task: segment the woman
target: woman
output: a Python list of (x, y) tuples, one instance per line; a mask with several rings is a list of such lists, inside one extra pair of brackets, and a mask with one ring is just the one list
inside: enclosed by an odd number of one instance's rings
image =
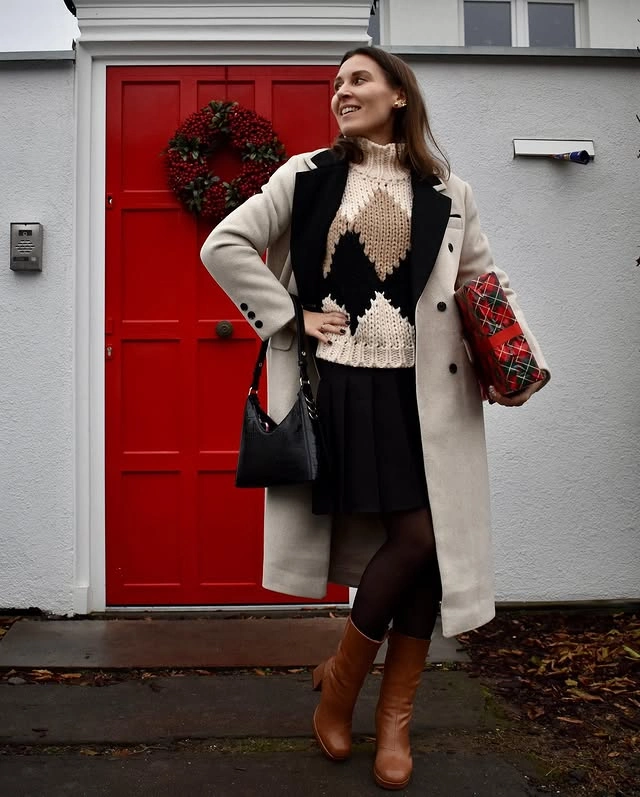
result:
[[(314, 360), (319, 373), (318, 408), (328, 451), (326, 468), (312, 486), (270, 488), (266, 498), (264, 586), (283, 593), (322, 598), (328, 580), (359, 587), (338, 651), (314, 670), (314, 687), (323, 689), (313, 720), (314, 733), (324, 753), (333, 760), (344, 760), (351, 751), (351, 719), (357, 695), (392, 622), (376, 718), (375, 780), (384, 789), (403, 789), (412, 771), (408, 727), (440, 600), (444, 635), (451, 636), (483, 624), (495, 615), (488, 510), (488, 481), (481, 395), (463, 341), (453, 291), (470, 278), (495, 269), (539, 363), (546, 364), (526, 325), (504, 273), (495, 268), (469, 185), (449, 173), (447, 161), (437, 158), (424, 104), (414, 73), (399, 59), (379, 49), (359, 48), (346, 53), (337, 74), (331, 106), (342, 133), (332, 149), (294, 156), (274, 174), (262, 191), (227, 217), (208, 237), (201, 254), (206, 267), (264, 339), (271, 338), (269, 368), (269, 412), (278, 422), (288, 413), (298, 389), (290, 291), (298, 295), (304, 308), (305, 333), (318, 341)], [(539, 382), (511, 399), (492, 392), (492, 400), (506, 406), (522, 405), (543, 384)], [(267, 268), (259, 255), (268, 247)]]

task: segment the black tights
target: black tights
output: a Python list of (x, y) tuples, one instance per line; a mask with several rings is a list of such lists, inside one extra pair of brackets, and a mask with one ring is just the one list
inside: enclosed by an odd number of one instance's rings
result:
[(405, 635), (422, 639), (430, 639), (435, 623), (441, 591), (433, 527), (429, 508), (404, 512), (385, 513), (382, 517), (388, 538), (372, 558), (363, 574), (351, 613), (352, 621), (361, 632), (372, 639), (382, 640), (391, 620), (395, 630)]

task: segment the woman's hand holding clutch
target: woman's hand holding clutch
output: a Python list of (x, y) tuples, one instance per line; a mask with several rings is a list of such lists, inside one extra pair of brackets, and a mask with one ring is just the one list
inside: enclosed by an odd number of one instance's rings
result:
[(543, 387), (548, 380), (548, 378), (536, 382), (530, 385), (526, 388), (518, 393), (510, 396), (505, 396), (498, 393), (492, 385), (488, 390), (490, 402), (494, 402), (504, 406), (514, 407), (523, 405), (532, 395)]

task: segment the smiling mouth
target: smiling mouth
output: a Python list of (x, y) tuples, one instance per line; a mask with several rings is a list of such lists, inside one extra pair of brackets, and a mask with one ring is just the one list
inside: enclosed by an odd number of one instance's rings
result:
[(343, 117), (360, 109), (359, 106), (346, 106), (341, 110), (340, 114), (342, 118)]

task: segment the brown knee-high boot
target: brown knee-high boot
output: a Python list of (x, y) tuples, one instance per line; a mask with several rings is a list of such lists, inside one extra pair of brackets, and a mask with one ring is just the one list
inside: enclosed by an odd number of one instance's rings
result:
[(384, 672), (376, 714), (376, 754), (374, 768), (374, 776), (377, 784), (385, 789), (396, 790), (403, 789), (409, 782), (412, 771), (412, 760), (410, 747), (409, 728), (412, 715), (414, 698), (424, 666), (430, 643), (429, 641), (405, 636), (392, 630), (389, 635), (389, 643), (384, 665)]
[(350, 756), (351, 750), (351, 734), (352, 716), (357, 697), (382, 642), (371, 639), (360, 632), (349, 618), (336, 654), (316, 667), (313, 673), (313, 689), (322, 689), (320, 702), (313, 715), (313, 728), (315, 736), (326, 756), (333, 760), (343, 760)]

